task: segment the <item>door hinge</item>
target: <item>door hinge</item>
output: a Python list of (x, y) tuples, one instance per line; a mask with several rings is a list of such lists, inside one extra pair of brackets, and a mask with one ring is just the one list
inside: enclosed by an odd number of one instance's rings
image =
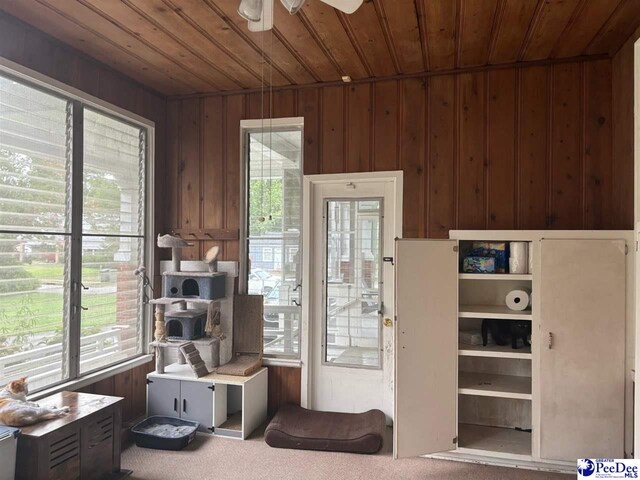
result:
[(457, 444), (458, 442), (458, 438), (457, 436), (453, 438), (452, 442), (453, 444)]
[(206, 428), (213, 433), (214, 433), (215, 429), (215, 427), (211, 426), (213, 427)]
[(212, 385), (208, 387), (207, 388), (213, 391), (215, 391), (215, 385)]
[(153, 381), (148, 378), (147, 377), (146, 382), (147, 385), (153, 383)]

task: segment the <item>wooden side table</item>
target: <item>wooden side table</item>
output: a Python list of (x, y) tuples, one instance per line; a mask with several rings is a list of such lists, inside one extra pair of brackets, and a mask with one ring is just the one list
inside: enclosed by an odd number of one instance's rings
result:
[(16, 480), (36, 480), (40, 479), (61, 480), (80, 479), (84, 480), (103, 479), (117, 479), (127, 477), (132, 472), (120, 470), (121, 434), (121, 404), (123, 398), (74, 392), (62, 392), (38, 401), (40, 405), (63, 406), (70, 406), (70, 413), (62, 417), (23, 428), (18, 443), (16, 466)]

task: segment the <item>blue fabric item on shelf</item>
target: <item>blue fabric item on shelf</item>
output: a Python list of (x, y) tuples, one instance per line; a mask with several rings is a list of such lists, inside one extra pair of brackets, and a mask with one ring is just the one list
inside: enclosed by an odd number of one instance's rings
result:
[(469, 257), (475, 256), (476, 257), (495, 257), (495, 273), (508, 273), (509, 246), (509, 242), (473, 242), (471, 250), (467, 255)]

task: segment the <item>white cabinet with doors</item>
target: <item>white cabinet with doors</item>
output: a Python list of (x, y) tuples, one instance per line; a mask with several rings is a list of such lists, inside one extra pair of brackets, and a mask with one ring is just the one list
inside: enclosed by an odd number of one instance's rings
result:
[[(602, 457), (619, 458), (631, 451), (631, 415), (625, 404), (632, 390), (633, 343), (625, 340), (625, 329), (633, 327), (633, 259), (627, 246), (631, 243), (632, 231), (452, 231), (450, 240), (405, 239), (396, 241), (396, 291), (394, 453), (398, 457), (434, 454), (448, 458), (549, 469), (574, 469), (576, 458)], [(460, 274), (462, 259), (474, 241), (531, 241), (532, 267), (528, 274)], [(468, 345), (469, 334), (479, 336), (484, 319), (512, 322), (504, 325), (531, 328), (531, 345), (521, 342), (517, 345)], [(532, 305), (520, 313), (509, 310), (504, 302), (507, 291), (524, 288), (532, 290)]]
[(234, 438), (245, 439), (260, 425), (267, 419), (267, 395), (268, 373), (266, 367), (249, 376), (242, 377), (212, 373), (197, 379), (189, 366), (175, 363), (166, 367), (164, 375), (154, 372), (147, 374), (147, 412), (149, 416), (158, 415), (176, 417), (199, 422), (201, 432)]

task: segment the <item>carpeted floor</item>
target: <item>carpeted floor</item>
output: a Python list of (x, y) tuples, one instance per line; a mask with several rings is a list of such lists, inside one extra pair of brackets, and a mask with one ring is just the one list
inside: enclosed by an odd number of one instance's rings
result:
[(382, 452), (376, 455), (362, 455), (278, 449), (271, 448), (263, 442), (262, 432), (258, 432), (246, 441), (200, 436), (184, 450), (177, 452), (144, 449), (133, 446), (122, 452), (122, 467), (134, 470), (131, 479), (159, 480), (163, 479), (176, 480), (252, 480), (256, 479), (293, 480), (362, 480), (383, 479), (387, 480), (404, 479), (439, 480), (568, 480), (571, 476), (510, 468), (492, 467), (465, 463), (421, 458), (392, 460), (390, 442), (386, 442)]

